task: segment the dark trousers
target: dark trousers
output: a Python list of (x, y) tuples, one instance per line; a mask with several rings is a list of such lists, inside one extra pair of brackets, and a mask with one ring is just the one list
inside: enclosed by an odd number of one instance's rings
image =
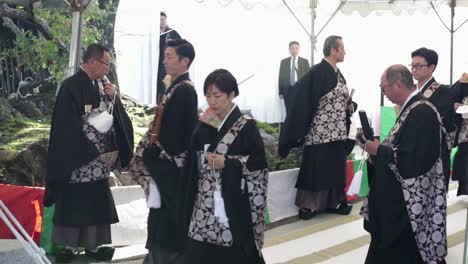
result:
[(248, 257), (243, 251), (240, 246), (233, 245), (232, 247), (226, 247), (204, 242), (197, 241), (189, 238), (186, 245), (186, 249), (184, 253), (184, 264), (265, 264), (265, 262), (261, 256), (254, 256)]
[(283, 99), (285, 107), (286, 113), (287, 113), (289, 106), (288, 100), (289, 100), (288, 96), (284, 95), (283, 94)]
[[(375, 239), (371, 239), (371, 241), (365, 263), (366, 264), (425, 264), (422, 259), (413, 234), (411, 228), (407, 228), (390, 246), (383, 248), (379, 247), (375, 241)], [(446, 264), (445, 260), (442, 261), (437, 264)]]
[(144, 259), (143, 264), (182, 264), (183, 262), (183, 256), (182, 252), (169, 250), (170, 249), (165, 249), (160, 247), (159, 243), (155, 242), (149, 242), (147, 243), (148, 253)]

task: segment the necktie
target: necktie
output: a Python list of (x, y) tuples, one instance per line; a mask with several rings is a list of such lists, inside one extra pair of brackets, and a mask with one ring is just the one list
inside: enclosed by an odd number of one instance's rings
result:
[(294, 56), (292, 59), (292, 62), (290, 72), (290, 85), (293, 86), (295, 84), (296, 80), (296, 73), (295, 75), (296, 71), (295, 58)]

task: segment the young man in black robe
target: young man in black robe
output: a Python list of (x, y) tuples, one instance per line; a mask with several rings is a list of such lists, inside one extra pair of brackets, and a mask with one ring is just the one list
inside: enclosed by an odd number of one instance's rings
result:
[(393, 65), (383, 72), (380, 86), (383, 92), (390, 101), (402, 107), (395, 124), (386, 140), (380, 144), (378, 140), (367, 141), (364, 148), (371, 156), (375, 171), (370, 182), (370, 191), (361, 212), (365, 219), (364, 228), (371, 233), (371, 241), (365, 264), (388, 264), (392, 263), (406, 264), (445, 263), (444, 259), (447, 253), (446, 218), (446, 191), (441, 152), (443, 146), (442, 123), (435, 107), (422, 96), (414, 86), (412, 76), (409, 70), (404, 65)]
[[(99, 44), (91, 44), (84, 54), (82, 66), (78, 72), (64, 81), (58, 94), (52, 118), (47, 166), (45, 203), (46, 207), (55, 204), (53, 239), (55, 243), (67, 246), (65, 250), (59, 253), (56, 258), (56, 262), (66, 262), (71, 260), (76, 252), (76, 247), (84, 247), (87, 255), (104, 261), (112, 259), (114, 248), (97, 246), (111, 243), (111, 232), (110, 225), (119, 221), (109, 185), (108, 175), (113, 169), (127, 166), (133, 154), (133, 130), (131, 122), (125, 111), (113, 84), (108, 81), (101, 81), (109, 69), (111, 57), (108, 49)], [(106, 132), (100, 132), (88, 122), (92, 114), (106, 111), (113, 100), (112, 127)], [(118, 150), (118, 160), (113, 164), (108, 163), (108, 154), (115, 155)]]
[[(454, 157), (453, 166), (453, 172), (452, 179), (459, 181), (459, 185), (457, 195), (468, 195), (468, 125), (468, 118), (463, 118), (461, 114), (456, 114), (455, 122), (457, 129), (455, 144), (458, 148), (458, 150)], [(468, 105), (468, 73), (464, 73), (460, 79), (452, 86), (451, 90), (455, 103), (455, 109), (464, 105)]]
[(442, 118), (444, 127), (446, 131), (443, 152), (442, 155), (444, 163), (444, 167), (446, 176), (446, 183), (449, 184), (450, 174), (450, 156), (451, 150), (454, 144), (454, 140), (456, 131), (455, 120), (455, 112), (453, 106), (454, 102), (448, 85), (443, 85), (437, 82), (433, 76), (433, 74), (438, 63), (438, 54), (433, 50), (422, 47), (416, 50), (411, 53), (412, 61), (410, 66), (413, 77), (417, 82), (416, 89), (435, 106)]
[[(160, 106), (158, 106), (159, 111), (154, 121), (159, 127), (159, 131), (150, 130), (140, 143), (135, 155), (135, 164), (139, 164), (138, 159), (143, 161), (152, 182), (154, 180), (160, 195), (160, 208), (150, 208), (148, 219), (148, 237), (146, 246), (149, 252), (143, 263), (154, 264), (167, 264), (180, 263), (186, 234), (184, 226), (187, 179), (184, 171), (192, 133), (198, 118), (197, 96), (196, 91), (189, 77), (188, 70), (195, 57), (194, 47), (186, 40), (180, 39), (169, 41), (165, 52), (164, 65), (167, 73), (173, 78), (172, 83), (168, 88)], [(136, 180), (145, 188), (149, 185), (145, 181), (146, 175), (135, 175), (140, 178)], [(155, 142), (148, 141), (155, 133), (159, 134)], [(133, 169), (131, 167), (131, 173), (135, 174)]]
[(165, 50), (167, 46), (167, 43), (171, 40), (181, 39), (181, 37), (175, 29), (170, 28), (167, 24), (167, 16), (165, 12), (160, 12), (160, 27), (159, 50), (159, 62), (157, 80), (157, 104), (161, 103), (162, 97), (166, 91), (166, 87), (163, 81), (166, 75), (167, 74), (163, 63), (164, 59)]
[(280, 134), (278, 153), (285, 159), (291, 148), (298, 147), (304, 144), (302, 163), (296, 185), (297, 190), (296, 205), (300, 207), (299, 214), (300, 219), (310, 219), (320, 212), (325, 211), (341, 214), (349, 214), (352, 207), (346, 203), (346, 199), (344, 191), (346, 174), (346, 157), (353, 147), (347, 147), (347, 137), (351, 123), (350, 118), (353, 106), (350, 99), (345, 79), (337, 67), (337, 63), (343, 62), (345, 53), (341, 36), (330, 36), (325, 41), (323, 52), (325, 57), (319, 64), (314, 65), (311, 69), (292, 89), (290, 105), (285, 122)]

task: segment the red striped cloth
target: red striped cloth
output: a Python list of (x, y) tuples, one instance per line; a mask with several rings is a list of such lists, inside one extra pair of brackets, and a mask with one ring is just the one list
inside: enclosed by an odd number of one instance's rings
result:
[[(0, 184), (0, 199), (8, 208), (25, 230), (38, 245), (39, 245), (42, 222), (42, 217), (44, 190), (43, 188), (37, 188), (22, 186)], [(0, 239), (14, 239), (14, 236), (4, 222), (0, 218)]]

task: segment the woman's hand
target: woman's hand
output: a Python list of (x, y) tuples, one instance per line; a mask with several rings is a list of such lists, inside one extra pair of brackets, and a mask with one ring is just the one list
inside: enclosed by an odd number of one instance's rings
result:
[(214, 169), (223, 169), (225, 166), (225, 157), (222, 155), (212, 153), (208, 153), (207, 159), (208, 161), (208, 165), (211, 166), (209, 167), (214, 166)]

